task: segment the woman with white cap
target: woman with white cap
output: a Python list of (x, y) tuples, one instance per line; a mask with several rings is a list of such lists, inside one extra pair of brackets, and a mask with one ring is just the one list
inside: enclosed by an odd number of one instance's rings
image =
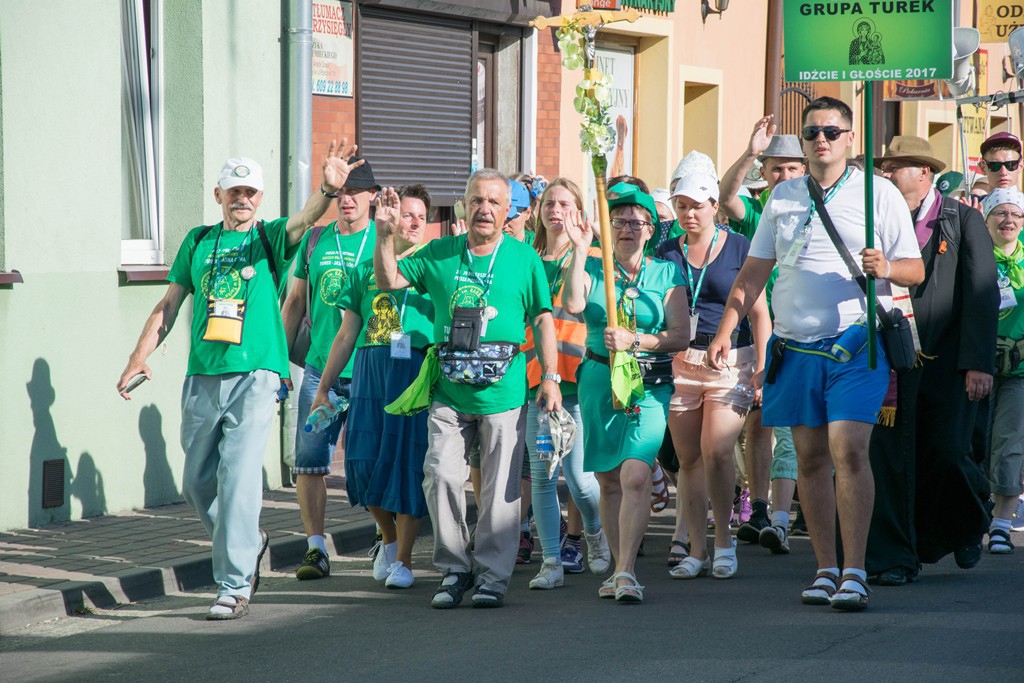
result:
[[(705, 351), (714, 336), (733, 283), (749, 251), (749, 240), (714, 223), (719, 207), (717, 178), (702, 170), (682, 175), (671, 196), (683, 235), (662, 245), (655, 256), (675, 262), (682, 271), (688, 292), (691, 342), (688, 350), (677, 355), (673, 364), (675, 389), (670, 408), (669, 425), (679, 463), (680, 499), (684, 500), (686, 524), (692, 530), (703, 528), (709, 499), (715, 519), (727, 520), (732, 510), (735, 480), (734, 447), (748, 411), (759, 398), (760, 391), (752, 386), (752, 377), (763, 368), (771, 325), (764, 294), (733, 333), (733, 346), (726, 368), (717, 371), (706, 362)], [(731, 578), (737, 570), (735, 544), (728, 524), (716, 524), (714, 566), (703, 543), (692, 543), (691, 554), (670, 570), (672, 578), (689, 579), (711, 572), (715, 578)]]
[[(591, 239), (589, 227), (578, 221), (567, 221), (564, 228), (575, 246), (563, 292), (563, 305), (569, 313), (582, 313), (587, 329), (585, 358), (578, 370), (579, 401), (584, 427), (584, 470), (596, 472), (601, 491), (601, 518), (615, 562), (614, 573), (600, 585), (599, 596), (623, 603), (642, 603), (643, 588), (636, 579), (634, 566), (638, 549), (650, 518), (650, 474), (665, 433), (668, 404), (672, 392), (670, 382), (654, 384), (657, 379), (669, 379), (670, 371), (657, 378), (653, 369), (657, 358), (668, 371), (669, 355), (685, 348), (689, 335), (682, 275), (675, 266), (644, 255), (644, 246), (653, 233), (657, 212), (651, 196), (633, 185), (621, 183), (609, 188), (608, 200), (611, 217), (614, 275), (603, 271), (601, 259), (585, 257)], [(627, 351), (652, 368), (644, 379), (641, 397), (629, 406), (629, 412), (614, 407), (611, 391), (611, 355)], [(604, 286), (606, 276), (614, 277), (616, 311), (606, 310)], [(620, 320), (615, 328), (607, 324), (613, 314)]]
[(1024, 364), (1021, 360), (1024, 349), (1024, 247), (1019, 239), (1024, 221), (1024, 196), (1015, 188), (996, 188), (981, 202), (987, 227), (993, 242), (999, 280), (1000, 300), (996, 362), (997, 374), (992, 392), (991, 452), (989, 458), (989, 477), (995, 505), (989, 530), (988, 552), (995, 554), (1010, 554), (1015, 548), (1009, 537), (1014, 514), (1024, 488), (1024, 423), (1020, 417), (1024, 409)]

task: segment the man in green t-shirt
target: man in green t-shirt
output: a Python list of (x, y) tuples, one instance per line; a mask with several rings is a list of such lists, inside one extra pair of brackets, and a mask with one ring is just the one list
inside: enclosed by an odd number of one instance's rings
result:
[(198, 226), (185, 237), (170, 272), (168, 289), (147, 320), (140, 337), (117, 384), (117, 390), (127, 401), (133, 378), (153, 375), (145, 360), (168, 335), (187, 295), (193, 294), (191, 345), (182, 398), (181, 442), (185, 455), (182, 494), (194, 508), (212, 540), (213, 576), (218, 585), (217, 598), (206, 618), (213, 620), (234, 619), (248, 614), (248, 604), (259, 583), (259, 563), (267, 546), (267, 535), (257, 527), (262, 501), (262, 463), (281, 379), (288, 377), (288, 361), (277, 296), (277, 272), (295, 251), (304, 233), (329, 208), (329, 196), (343, 186), (352, 169), (361, 163), (348, 164), (351, 151), (332, 142), (323, 164), (323, 181), (298, 215), (266, 222), (256, 222), (256, 212), (263, 199), (263, 174), (258, 162), (234, 157), (224, 164), (214, 196), (222, 211), (223, 221), (213, 226)]
[[(744, 454), (752, 501), (752, 516), (738, 528), (737, 537), (745, 542), (758, 543), (778, 554), (788, 553), (788, 517), (796, 485), (796, 454), (786, 428), (778, 428), (776, 451), (773, 458), (771, 446), (771, 429), (761, 426), (761, 410), (751, 410), (748, 414), (745, 427), (746, 440)], [(756, 121), (746, 152), (724, 174), (720, 183), (720, 205), (728, 217), (731, 228), (749, 239), (753, 237), (769, 194), (781, 182), (806, 175), (806, 160), (796, 135), (776, 135), (772, 114)], [(739, 194), (743, 179), (756, 161), (761, 163), (760, 175), (767, 183), (767, 188), (757, 197), (746, 197)], [(766, 289), (770, 307), (772, 288), (778, 273), (777, 267), (769, 278)], [(773, 515), (768, 517), (769, 477), (772, 483)]]
[[(371, 261), (376, 240), (376, 229), (370, 217), (370, 206), (379, 188), (369, 163), (363, 163), (349, 175), (343, 188), (336, 194), (339, 219), (324, 228), (309, 231), (301, 243), (294, 270), (295, 279), (281, 312), (290, 349), (294, 343), (298, 327), (306, 317), (310, 326), (310, 342), (298, 395), (295, 453), (296, 494), (309, 549), (295, 576), (300, 579), (315, 579), (330, 575), (330, 566), (324, 533), (324, 520), (327, 496), (325, 477), (330, 471), (333, 451), (347, 414), (343, 412), (330, 426), (319, 432), (304, 430), (331, 346), (341, 325), (343, 310), (337, 305), (353, 271), (361, 262)], [(330, 395), (331, 402), (349, 395), (353, 365), (351, 359), (338, 378), (333, 378)], [(382, 565), (386, 568), (395, 560), (390, 557)]]
[[(465, 361), (445, 363), (444, 356), (461, 341), (466, 349), (478, 345), (480, 374), (493, 374), (501, 363), (488, 359), (501, 342), (517, 351), (525, 339), (525, 320), (532, 324), (544, 374), (537, 395), (538, 405), (545, 411), (559, 411), (561, 401), (550, 293), (542, 262), (532, 248), (502, 233), (509, 206), (510, 181), (496, 170), (482, 169), (470, 176), (465, 193), (467, 234), (436, 239), (414, 255), (397, 262), (393, 252), (394, 206), (378, 209), (379, 231), (374, 260), (376, 284), (384, 292), (412, 286), (429, 296), (434, 308), (434, 331), (442, 358), (441, 375), (434, 386), (428, 421), (428, 448), (424, 465), (424, 490), (435, 536), (434, 563), (444, 577), (431, 602), (439, 610), (458, 606), (466, 590), (475, 584), (473, 607), (501, 607), (515, 564), (519, 535), (519, 496), (528, 387), (525, 358), (516, 352), (501, 379), (488, 384), (466, 384), (462, 365), (474, 365)], [(466, 450), (479, 437), (482, 486), (474, 549), (470, 554), (464, 485), (469, 473)]]

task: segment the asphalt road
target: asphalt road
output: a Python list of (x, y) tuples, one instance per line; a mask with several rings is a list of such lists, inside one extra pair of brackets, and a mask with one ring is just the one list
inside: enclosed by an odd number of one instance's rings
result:
[(529, 591), (526, 585), (539, 568), (539, 549), (532, 564), (517, 567), (505, 608), (494, 610), (471, 609), (468, 596), (460, 609), (432, 610), (428, 603), (439, 578), (429, 564), (430, 539), (422, 539), (415, 554), (417, 584), (409, 590), (386, 590), (372, 579), (366, 554), (335, 558), (330, 579), (298, 583), (287, 570), (266, 574), (249, 616), (235, 622), (206, 622), (203, 617), (214, 593), (187, 593), (43, 624), (0, 640), (0, 681), (418, 681), (574, 682), (629, 681), (1012, 681), (1024, 679), (1021, 618), (1024, 613), (1024, 549), (1011, 556), (985, 556), (975, 570), (958, 570), (951, 558), (925, 569), (920, 583), (897, 588), (875, 588), (869, 610), (852, 614), (800, 604), (799, 593), (816, 568), (807, 538), (792, 539), (793, 554), (777, 557), (758, 547), (740, 545), (738, 576), (729, 580), (671, 581), (664, 566), (671, 521), (670, 510), (655, 517), (637, 573), (648, 598), (643, 606), (621, 605), (595, 597), (600, 578), (590, 574), (567, 576), (565, 587), (550, 591)]

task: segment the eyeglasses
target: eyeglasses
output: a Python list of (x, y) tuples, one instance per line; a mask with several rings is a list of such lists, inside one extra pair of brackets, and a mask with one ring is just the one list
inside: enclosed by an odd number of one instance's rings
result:
[(807, 141), (813, 141), (818, 137), (819, 133), (823, 133), (826, 139), (831, 142), (838, 140), (841, 135), (845, 133), (852, 132), (852, 129), (842, 129), (837, 126), (828, 125), (830, 126), (805, 126), (802, 130), (802, 138)]
[(1005, 220), (1008, 218), (1016, 222), (1024, 222), (1024, 213), (1001, 210), (999, 211), (993, 211), (990, 215), (1001, 221)]
[(629, 220), (618, 218), (613, 218), (611, 221), (611, 227), (616, 230), (620, 230), (627, 228), (632, 231), (637, 232), (641, 231), (646, 227), (652, 226), (652, 223), (640, 220)]
[(1016, 171), (1019, 167), (1021, 163), (1021, 159), (1005, 161), (995, 161), (983, 160), (988, 170), (992, 172), (998, 172), (1004, 167), (1009, 171)]

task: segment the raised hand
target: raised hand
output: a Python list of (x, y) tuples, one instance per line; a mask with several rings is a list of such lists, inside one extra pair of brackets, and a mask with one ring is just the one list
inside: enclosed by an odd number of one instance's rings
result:
[(575, 248), (585, 251), (590, 245), (593, 239), (593, 229), (590, 223), (586, 220), (582, 211), (575, 210), (567, 213), (563, 221), (563, 229)]
[(748, 152), (754, 156), (759, 156), (766, 150), (777, 128), (772, 122), (775, 115), (768, 115), (756, 121), (748, 146)]
[(464, 219), (460, 218), (453, 223), (451, 228), (452, 232), (452, 235), (457, 236), (465, 234), (468, 232), (468, 227)]
[(393, 235), (397, 230), (400, 212), (400, 199), (396, 190), (390, 186), (382, 189), (375, 201), (376, 210), (374, 220), (378, 231), (388, 235)]
[(334, 193), (343, 188), (352, 170), (357, 167), (362, 165), (366, 162), (361, 159), (351, 164), (347, 161), (358, 152), (358, 145), (348, 145), (346, 140), (342, 139), (340, 145), (333, 139), (330, 144), (327, 155), (322, 163), (324, 190), (329, 193)]

